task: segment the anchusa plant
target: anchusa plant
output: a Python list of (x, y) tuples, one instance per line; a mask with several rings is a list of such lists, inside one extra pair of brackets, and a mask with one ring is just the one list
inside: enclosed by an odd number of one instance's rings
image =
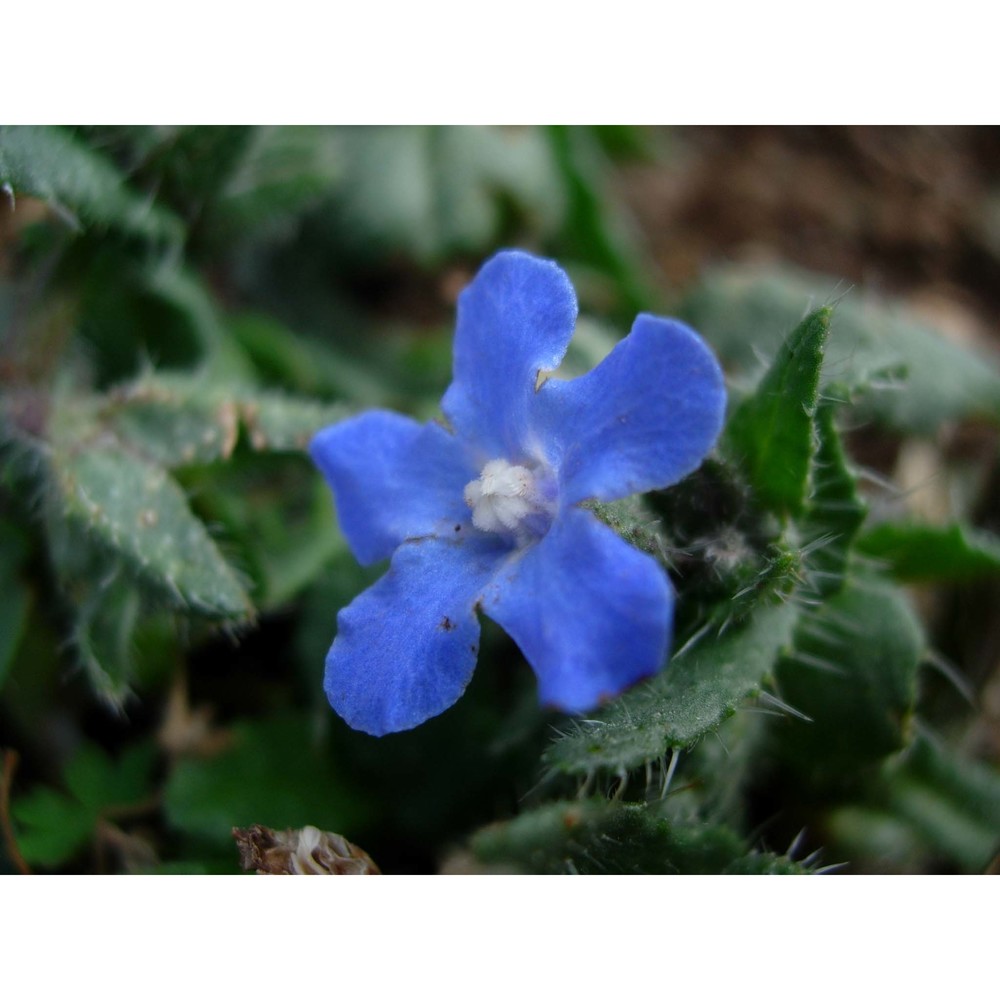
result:
[(693, 330), (680, 322), (641, 314), (626, 338), (590, 374), (567, 381), (552, 376), (563, 358), (578, 315), (575, 295), (566, 274), (554, 263), (513, 250), (493, 256), (459, 298), (453, 381), (441, 402), (449, 427), (376, 410), (321, 430), (309, 448), (335, 493), (341, 528), (362, 563), (393, 557), (388, 574), (339, 613), (336, 639), (327, 658), (325, 688), (333, 708), (352, 726), (376, 735), (414, 727), (454, 704), (470, 680), (478, 652), (478, 610), (495, 620), (514, 638), (537, 674), (542, 703), (570, 712), (589, 711), (664, 666), (671, 634), (673, 590), (662, 566), (621, 539), (581, 504), (589, 500), (608, 501), (673, 484), (698, 466), (719, 435), (726, 403), (722, 373), (709, 349)]
[(645, 129), (0, 128), (0, 871), (236, 872), (363, 874), (410, 872), (645, 873), (984, 872), (1000, 853), (994, 609), (1000, 568), (996, 474), (1000, 384), (996, 363), (858, 288), (833, 301), (838, 278), (736, 263), (707, 267), (681, 289), (619, 225), (615, 158), (644, 150), (654, 171), (681, 169)]

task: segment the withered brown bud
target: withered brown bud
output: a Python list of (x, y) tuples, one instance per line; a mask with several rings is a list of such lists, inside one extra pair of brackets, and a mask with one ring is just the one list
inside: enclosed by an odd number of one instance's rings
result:
[(256, 823), (247, 829), (233, 828), (233, 835), (240, 851), (242, 868), (247, 871), (256, 870), (257, 874), (292, 875), (378, 875), (382, 872), (365, 852), (336, 833), (322, 831), (310, 825), (298, 830), (276, 831)]

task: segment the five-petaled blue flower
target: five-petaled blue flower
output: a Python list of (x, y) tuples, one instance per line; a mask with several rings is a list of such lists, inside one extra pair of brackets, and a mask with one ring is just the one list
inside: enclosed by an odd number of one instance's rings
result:
[(665, 663), (671, 633), (673, 592), (663, 569), (579, 505), (589, 499), (609, 501), (674, 483), (697, 468), (718, 437), (725, 405), (723, 378), (716, 360), (696, 333), (680, 322), (641, 314), (627, 337), (589, 374), (569, 381), (540, 378), (558, 367), (571, 338), (577, 314), (576, 293), (557, 264), (517, 251), (504, 251), (489, 260), (459, 298), (452, 382), (441, 403), (452, 429), (380, 410), (363, 414), (318, 432), (309, 450), (335, 493), (341, 527), (357, 559), (365, 565), (392, 556), (388, 573), (339, 613), (337, 635), (326, 661), (325, 689), (333, 708), (353, 727), (377, 735), (412, 728), (450, 707), (467, 687), (477, 659), (480, 609), (511, 635), (538, 676), (541, 702), (568, 711), (585, 711), (656, 671)]

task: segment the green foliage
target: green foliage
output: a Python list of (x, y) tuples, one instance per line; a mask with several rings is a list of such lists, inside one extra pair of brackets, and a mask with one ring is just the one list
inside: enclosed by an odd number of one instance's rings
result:
[(23, 828), (19, 838), (19, 849), (28, 864), (46, 867), (56, 867), (69, 860), (88, 844), (92, 837), (97, 817), (76, 800), (47, 788), (43, 788), (14, 805), (14, 818)]
[[(985, 690), (973, 708), (956, 707), (917, 672), (929, 648), (958, 663), (993, 663), (986, 615), (995, 602), (973, 590), (1000, 568), (985, 462), (1000, 413), (1000, 379), (994, 366), (889, 304), (823, 276), (730, 266), (710, 271), (681, 301), (681, 313), (718, 348), (733, 399), (718, 453), (670, 490), (589, 507), (620, 536), (660, 560), (676, 589), (675, 652), (663, 671), (583, 720), (543, 713), (516, 645), (484, 619), (477, 672), (459, 705), (415, 731), (377, 740), (349, 731), (326, 707), (321, 672), (338, 612), (385, 569), (358, 567), (338, 528), (329, 491), (304, 452), (315, 431), (363, 408), (386, 407), (431, 420), (450, 377), (454, 296), (480, 260), (506, 243), (552, 255), (571, 271), (582, 302), (578, 330), (559, 375), (572, 378), (599, 363), (642, 309), (667, 313), (660, 263), (675, 271), (686, 250), (651, 256), (629, 207), (614, 194), (636, 179), (629, 202), (641, 206), (645, 182), (671, 171), (672, 138), (645, 128), (500, 128), (102, 127), (0, 127), (0, 449), (0, 727), (21, 762), (9, 788), (12, 832), (28, 865), (43, 870), (237, 871), (231, 827), (259, 823), (282, 829), (314, 825), (354, 838), (387, 871), (431, 871), (460, 844), (472, 869), (532, 872), (777, 874), (815, 871), (800, 842), (853, 871), (982, 871), (1000, 851), (1000, 790)], [(858, 457), (887, 476), (901, 436), (928, 435), (974, 418), (983, 448), (940, 452), (938, 474), (956, 501), (955, 523), (936, 526), (884, 513)], [(926, 612), (955, 584), (968, 599), (961, 622)], [(919, 619), (897, 583), (922, 583)], [(618, 173), (626, 158), (643, 159), (641, 175)]]
[(732, 415), (727, 426), (725, 448), (735, 461), (743, 463), (749, 481), (759, 502), (779, 515), (799, 515), (804, 507), (812, 458), (815, 447), (813, 421), (818, 399), (819, 379), (832, 312), (828, 307), (806, 318), (784, 342), (768, 371), (752, 395), (743, 401)]
[(858, 551), (881, 562), (899, 580), (913, 582), (944, 580), (967, 580), (1000, 573), (1000, 539), (990, 533), (978, 531), (960, 523), (943, 526), (901, 521), (886, 521), (868, 530), (858, 539)]
[[(131, 692), (145, 624), (164, 610), (235, 625), (253, 619), (255, 600), (265, 605), (282, 602), (307, 585), (342, 543), (335, 532), (321, 484), (310, 478), (305, 485), (306, 508), (292, 517), (293, 508), (302, 507), (303, 492), (281, 461), (267, 469), (267, 489), (274, 494), (276, 483), (292, 487), (268, 506), (246, 502), (245, 460), (236, 462), (235, 451), (242, 440), (248, 452), (301, 454), (315, 431), (344, 415), (344, 408), (230, 383), (220, 383), (200, 374), (146, 375), (100, 396), (58, 393), (51, 418), (52, 447), (45, 450), (46, 483), (52, 490), (45, 505), (50, 558), (74, 608), (73, 645), (97, 692), (119, 706)], [(235, 568), (232, 543), (221, 549), (203, 518), (207, 511), (231, 527), (231, 541), (247, 543)], [(186, 488), (199, 481), (201, 510), (194, 511), (174, 470), (183, 470)], [(264, 554), (259, 553), (261, 536), (271, 543)], [(197, 469), (217, 471), (197, 480)]]
[(231, 459), (241, 431), (254, 451), (304, 452), (315, 431), (346, 416), (349, 411), (344, 407), (238, 385), (219, 385), (203, 375), (175, 374), (154, 376), (147, 375), (112, 390), (101, 402), (95, 418), (103, 431), (114, 434), (123, 447), (138, 452), (144, 458), (168, 468), (210, 464)]
[(292, 463), (287, 456), (264, 453), (243, 457), (241, 461), (189, 471), (184, 476), (185, 485), (199, 496), (199, 514), (225, 531), (229, 556), (249, 579), (257, 606), (265, 612), (295, 596), (328, 568), (330, 559), (345, 550), (345, 544), (333, 521), (328, 488), (312, 474), (312, 466), (301, 459)]
[(1000, 377), (993, 366), (974, 353), (941, 336), (929, 326), (869, 294), (844, 289), (843, 281), (788, 269), (766, 269), (732, 266), (711, 271), (681, 307), (685, 317), (701, 330), (726, 361), (748, 374), (759, 368), (758, 355), (772, 356), (778, 349), (786, 330), (798, 321), (807, 305), (837, 298), (835, 326), (825, 380), (854, 387), (886, 382), (887, 373), (894, 373), (895, 390), (873, 393), (864, 400), (865, 409), (890, 425), (914, 434), (932, 434), (946, 422), (978, 416), (1000, 421)]
[(818, 771), (844, 771), (879, 760), (904, 746), (911, 736), (916, 693), (917, 669), (925, 649), (922, 630), (903, 594), (889, 584), (852, 577), (846, 587), (800, 621), (795, 634), (794, 651), (779, 662), (776, 679), (783, 698), (809, 720), (788, 719), (780, 734), (795, 766)]
[(840, 403), (824, 400), (818, 407), (815, 416), (815, 428), (818, 441), (812, 462), (811, 487), (801, 525), (803, 545), (808, 554), (804, 562), (811, 590), (818, 596), (825, 598), (835, 594), (843, 585), (852, 544), (866, 517), (866, 506), (858, 494), (856, 478), (851, 469), (835, 424), (835, 415)]
[(504, 199), (517, 210), (530, 216), (534, 225), (544, 233), (561, 221), (563, 194), (552, 153), (543, 133), (533, 128), (441, 128), (415, 127), (357, 127), (338, 130), (333, 138), (344, 170), (334, 189), (339, 221), (348, 237), (360, 235), (366, 248), (404, 249), (419, 260), (433, 263), (448, 253), (484, 248), (501, 236)]
[(117, 389), (108, 396), (98, 415), (100, 423), (114, 433), (124, 447), (167, 469), (228, 459), (235, 447), (238, 427), (238, 412), (232, 398), (213, 399), (211, 391), (197, 394), (195, 381), (185, 376), (160, 376), (156, 378), (146, 377)]
[(662, 560), (666, 557), (666, 541), (658, 526), (658, 520), (653, 512), (645, 505), (639, 496), (609, 503), (597, 501), (588, 501), (583, 505), (595, 513), (598, 518), (610, 527), (631, 545)]
[(255, 132), (248, 126), (219, 126), (197, 127), (188, 126), (169, 130), (163, 141), (153, 148), (144, 159), (142, 168), (144, 174), (154, 177), (162, 198), (174, 206), (189, 221), (194, 220), (207, 204), (212, 203), (245, 155)]
[(194, 516), (180, 487), (164, 470), (135, 456), (98, 447), (55, 452), (52, 457), (54, 476), (66, 517), (97, 545), (116, 554), (134, 575), (156, 588), (177, 607), (210, 617), (241, 620), (249, 616), (252, 606), (243, 586), (212, 540), (203, 524)]
[(962, 755), (926, 731), (920, 731), (906, 753), (887, 762), (878, 782), (874, 783), (862, 804), (845, 805), (833, 811), (827, 822), (828, 836), (838, 849), (866, 859), (871, 870), (914, 872), (953, 870), (975, 874), (983, 872), (1000, 851), (1000, 777), (996, 769)]
[(119, 562), (93, 559), (87, 563), (73, 559), (66, 551), (53, 553), (55, 564), (65, 585), (73, 591), (76, 602), (72, 639), (95, 692), (117, 705), (123, 704), (131, 692), (130, 684), (136, 669), (136, 631), (144, 603), (126, 568)]
[(674, 657), (668, 669), (620, 698), (596, 714), (592, 720), (578, 720), (545, 752), (544, 761), (551, 769), (585, 776), (601, 768), (619, 774), (663, 757), (670, 748), (685, 749), (716, 728), (748, 696), (759, 689), (773, 668), (776, 658), (789, 639), (797, 612), (793, 603), (760, 608), (744, 627), (704, 636)]
[(17, 827), (18, 848), (27, 863), (47, 868), (59, 867), (74, 858), (90, 841), (98, 823), (111, 820), (135, 808), (150, 794), (153, 751), (147, 744), (124, 751), (119, 760), (113, 760), (95, 745), (83, 745), (67, 766), (64, 775), (65, 793), (41, 787), (15, 800), (12, 811)]
[(125, 178), (113, 164), (64, 129), (42, 126), (1, 126), (0, 131), (0, 185), (8, 185), (15, 195), (29, 195), (44, 200), (67, 222), (75, 228), (92, 225), (117, 229), (127, 235), (165, 242), (179, 242), (183, 237), (183, 228), (179, 220), (168, 210), (152, 203), (128, 186)]
[(749, 853), (735, 832), (721, 826), (675, 824), (662, 817), (654, 808), (636, 804), (621, 804), (591, 799), (570, 803), (556, 802), (525, 813), (516, 819), (484, 829), (471, 839), (471, 850), (476, 860), (494, 870), (543, 874), (704, 874), (725, 872), (765, 874), (803, 873), (807, 870), (791, 861), (764, 854)]
[(653, 306), (658, 299), (646, 274), (646, 266), (638, 248), (639, 240), (635, 225), (624, 208), (607, 198), (605, 189), (609, 168), (605, 153), (601, 148), (602, 133), (553, 125), (549, 130), (552, 148), (564, 180), (568, 205), (564, 224), (567, 241), (574, 245), (580, 262), (610, 279), (617, 291), (622, 314), (634, 315)]
[(367, 812), (363, 798), (351, 788), (346, 775), (337, 771), (311, 736), (306, 720), (300, 717), (276, 717), (263, 722), (245, 724), (231, 730), (229, 746), (216, 755), (201, 759), (191, 758), (177, 763), (166, 785), (164, 805), (169, 823), (183, 832), (223, 844), (230, 840), (232, 828), (256, 823), (279, 828), (313, 825), (350, 835)]
[(335, 133), (331, 130), (292, 126), (272, 126), (253, 130), (245, 154), (236, 166), (211, 208), (223, 231), (243, 232), (257, 230), (269, 224), (281, 227), (287, 225), (288, 216), (318, 203), (343, 174), (344, 168)]
[(894, 811), (919, 837), (932, 857), (944, 858), (958, 865), (961, 870), (976, 873), (983, 871), (1000, 850), (1000, 777), (995, 769), (964, 757), (924, 732), (915, 742), (911, 752), (889, 774), (889, 801)]
[(813, 872), (806, 866), (789, 858), (769, 853), (752, 853), (730, 863), (723, 869), (722, 874), (733, 875), (784, 875), (809, 874)]

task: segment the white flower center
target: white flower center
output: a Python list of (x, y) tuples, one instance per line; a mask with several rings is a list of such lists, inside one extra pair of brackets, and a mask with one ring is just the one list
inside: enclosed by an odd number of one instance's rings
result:
[(479, 478), (468, 483), (464, 490), (464, 500), (472, 510), (472, 522), (477, 529), (489, 532), (520, 532), (527, 517), (544, 511), (548, 505), (540, 490), (535, 474), (525, 466), (514, 465), (503, 459), (495, 459), (486, 463)]

